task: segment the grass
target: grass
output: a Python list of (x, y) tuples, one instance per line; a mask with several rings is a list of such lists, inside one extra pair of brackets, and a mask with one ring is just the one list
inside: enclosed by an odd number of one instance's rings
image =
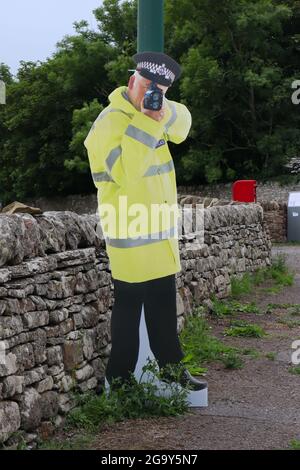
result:
[[(229, 298), (224, 301), (217, 298), (215, 294), (212, 294), (211, 299), (213, 305), (212, 310), (212, 314), (221, 318), (221, 317), (233, 315), (237, 313), (249, 313), (262, 314), (255, 302), (240, 303), (237, 299), (242, 295), (252, 293), (261, 284), (265, 281), (272, 279), (277, 285), (264, 289), (274, 292), (280, 290), (282, 286), (293, 284), (293, 274), (289, 273), (285, 263), (285, 256), (279, 255), (273, 262), (272, 267), (261, 268), (253, 273), (246, 273), (240, 278), (233, 276), (231, 279), (231, 294)], [(268, 304), (268, 309), (276, 308), (278, 304)], [(287, 306), (293, 306), (293, 304), (283, 304)], [(299, 306), (299, 315), (300, 313), (300, 304)]]
[(254, 276), (249, 273), (245, 273), (241, 279), (240, 279), (233, 277), (231, 279), (231, 297), (237, 298), (243, 294), (248, 294), (249, 292), (250, 294), (253, 289), (254, 283), (253, 277)]
[(264, 288), (264, 289), (266, 293), (275, 294), (277, 294), (281, 291), (282, 287), (280, 286), (272, 286), (274, 287), (270, 287)]
[(282, 303), (283, 304), (277, 303), (269, 303), (266, 308), (265, 313), (268, 314), (272, 314), (274, 309), (275, 310), (286, 310), (286, 313), (292, 316), (299, 316), (300, 314), (300, 304)]
[(185, 327), (180, 336), (182, 346), (189, 360), (187, 363), (189, 370), (191, 371), (193, 367), (201, 367), (206, 366), (211, 362), (220, 362), (228, 369), (240, 369), (243, 365), (243, 361), (241, 356), (246, 355), (253, 358), (259, 356), (259, 353), (254, 349), (242, 349), (226, 345), (222, 341), (215, 337), (210, 332), (211, 328), (204, 317), (196, 314), (188, 317), (186, 322)]
[(226, 369), (239, 369), (243, 367), (243, 362), (241, 358), (235, 351), (231, 351), (223, 356), (221, 359)]
[(240, 320), (231, 323), (230, 327), (225, 329), (223, 333), (227, 336), (240, 337), (253, 337), (260, 338), (266, 335), (266, 333), (260, 325), (254, 324), (250, 324), (244, 321)]
[(222, 357), (227, 354), (237, 350), (224, 344), (218, 339), (210, 334), (210, 328), (207, 322), (202, 316), (193, 315), (187, 318), (184, 328), (180, 335), (181, 344), (186, 355), (189, 359), (186, 365), (193, 366), (202, 366), (208, 363), (208, 362), (222, 360)]
[(285, 261), (287, 257), (281, 254), (273, 259), (272, 265), (268, 267), (260, 268), (253, 273), (245, 273), (240, 280), (236, 277), (232, 277), (231, 282), (231, 298), (237, 298), (244, 294), (248, 294), (264, 282), (268, 280), (271, 280), (275, 282), (275, 286), (265, 288), (265, 291), (277, 293), (282, 287), (292, 285), (294, 280), (294, 274), (289, 272)]
[(20, 430), (17, 430), (10, 435), (10, 442), (11, 442), (15, 443), (10, 447), (10, 445), (8, 445), (2, 442), (0, 442), (0, 450), (10, 450), (10, 448), (13, 448), (17, 450), (25, 450), (26, 448), (26, 442), (24, 436), (24, 432)]
[[(156, 361), (149, 361), (143, 368), (143, 373), (152, 372), (153, 378), (146, 382), (142, 382), (142, 377), (137, 382), (132, 374), (130, 385), (121, 385), (116, 389), (112, 389), (108, 395), (104, 394), (97, 396), (92, 400), (86, 400), (79, 397), (79, 408), (70, 413), (68, 418), (72, 424), (79, 423), (84, 426), (97, 425), (104, 422), (113, 422), (125, 419), (145, 418), (156, 416), (176, 416), (188, 410), (186, 399), (188, 393), (187, 389), (175, 387), (170, 385), (169, 389), (171, 393), (170, 397), (157, 395), (158, 389), (154, 379), (161, 376)], [(168, 366), (168, 369), (173, 372), (175, 376), (179, 374), (183, 366), (175, 367)]]
[[(267, 304), (265, 312), (266, 314), (270, 314), (274, 311), (272, 310), (278, 309), (285, 310), (293, 306), (294, 306), (294, 304), (286, 303), (270, 303), (268, 304)], [(295, 305), (297, 305), (296, 303)]]
[(84, 434), (78, 433), (74, 433), (70, 439), (66, 439), (62, 440), (53, 438), (46, 441), (42, 441), (38, 443), (38, 450), (84, 450), (91, 446), (95, 438), (95, 434), (86, 430), (85, 430)]
[[(262, 313), (254, 302), (245, 303), (238, 302), (237, 298), (244, 294), (252, 293), (261, 284), (267, 280), (272, 280), (275, 284), (272, 289), (274, 290), (293, 283), (293, 275), (289, 272), (285, 262), (285, 255), (281, 255), (273, 259), (272, 266), (259, 269), (253, 273), (245, 273), (241, 278), (231, 277), (231, 296), (224, 301), (217, 298), (215, 294), (211, 295), (212, 307), (212, 314), (219, 318), (243, 313), (258, 314)], [(191, 367), (205, 364), (211, 361), (221, 361), (228, 368), (240, 368), (240, 355), (248, 353), (225, 345), (221, 341), (209, 334), (209, 327), (204, 319), (204, 314), (199, 309), (198, 316), (189, 318), (181, 337), (184, 349), (187, 352), (188, 362)], [(267, 334), (260, 325), (248, 323), (242, 320), (231, 322), (230, 327), (225, 329), (224, 334), (228, 336), (261, 338)], [(272, 309), (283, 306), (285, 308), (293, 308), (294, 314), (300, 313), (300, 305), (286, 304), (268, 304), (266, 313), (271, 313)], [(260, 353), (255, 350), (249, 350), (248, 355), (252, 357), (259, 357)]]
[(222, 317), (232, 315), (239, 313), (252, 313), (259, 314), (260, 312), (258, 308), (254, 302), (244, 304), (239, 302), (235, 300), (222, 301), (218, 299), (214, 296), (212, 296), (213, 309), (212, 313), (218, 317)]
[(290, 315), (296, 316), (300, 315), (300, 304), (293, 304), (295, 305), (291, 305), (290, 312), (289, 310)]
[(300, 321), (298, 320), (294, 320), (287, 318), (277, 319), (277, 323), (283, 324), (289, 327), (289, 328), (293, 328), (298, 327), (300, 326)]
[(261, 353), (257, 350), (253, 348), (245, 348), (241, 350), (241, 352), (242, 354), (253, 358), (259, 358), (261, 355)]
[(266, 353), (265, 356), (267, 358), (274, 361), (276, 356), (276, 353), (272, 352), (268, 352), (270, 353)]
[(283, 241), (281, 242), (272, 242), (272, 245), (277, 246), (296, 246), (300, 245), (300, 241)]
[(276, 309), (286, 309), (290, 307), (295, 305), (296, 304), (284, 303), (271, 303), (267, 304), (267, 309), (271, 310)]
[(291, 374), (296, 375), (300, 375), (300, 366), (296, 366), (294, 367), (290, 367), (288, 370)]
[(300, 440), (297, 439), (293, 439), (290, 443), (290, 449), (293, 450), (300, 450)]

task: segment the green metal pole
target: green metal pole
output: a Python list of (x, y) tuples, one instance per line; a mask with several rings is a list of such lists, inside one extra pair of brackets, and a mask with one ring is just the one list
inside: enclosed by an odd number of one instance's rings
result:
[(160, 52), (164, 52), (164, 0), (138, 0), (138, 37), (137, 44), (138, 52), (151, 51)]

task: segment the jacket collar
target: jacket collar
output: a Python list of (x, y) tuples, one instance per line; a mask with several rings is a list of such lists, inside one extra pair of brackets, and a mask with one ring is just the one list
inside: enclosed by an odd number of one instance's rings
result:
[(126, 91), (128, 90), (127, 86), (122, 86), (117, 88), (108, 96), (109, 100), (112, 106), (123, 110), (124, 112), (131, 113), (136, 113), (137, 111), (136, 109), (130, 101)]

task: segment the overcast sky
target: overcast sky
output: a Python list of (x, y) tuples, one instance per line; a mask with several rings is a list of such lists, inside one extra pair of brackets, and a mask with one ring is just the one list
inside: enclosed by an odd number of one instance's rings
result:
[(102, 4), (102, 0), (0, 0), (0, 63), (3, 62), (9, 65), (13, 74), (17, 72), (20, 60), (33, 61), (40, 60), (44, 60), (54, 52), (56, 43), (62, 39), (64, 35), (74, 33), (73, 22), (84, 19), (88, 21), (91, 29), (97, 30), (96, 21), (92, 11)]

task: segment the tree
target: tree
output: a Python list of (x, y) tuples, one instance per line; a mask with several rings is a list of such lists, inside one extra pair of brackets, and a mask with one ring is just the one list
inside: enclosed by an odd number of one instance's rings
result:
[(103, 106), (95, 99), (89, 103), (84, 103), (84, 106), (80, 109), (76, 109), (73, 111), (72, 126), (72, 132), (73, 136), (69, 146), (73, 158), (65, 160), (64, 164), (67, 169), (85, 174), (90, 173), (89, 162), (86, 157), (86, 150), (84, 146), (84, 141), (94, 121), (103, 109)]
[(172, 24), (173, 32), (169, 47), (171, 51), (181, 51), (184, 73), (180, 86), (182, 96), (192, 112), (193, 120), (192, 140), (189, 151), (181, 160), (181, 174), (184, 180), (205, 181), (230, 180), (234, 177), (268, 177), (281, 171), (283, 163), (299, 149), (299, 112), (291, 102), (291, 83), (299, 74), (299, 63), (296, 59), (295, 38), (287, 29), (287, 25), (292, 29), (291, 25), (298, 20), (296, 13), (290, 6), (278, 1), (268, 0), (222, 0), (214, 4), (213, 10), (210, 0), (168, 0), (167, 5), (168, 29)]
[(44, 63), (22, 62), (15, 80), (10, 82), (7, 88), (7, 103), (1, 124), (5, 129), (5, 137), (1, 139), (0, 170), (0, 198), (4, 201), (8, 202), (16, 198), (20, 199), (28, 197), (45, 196), (91, 191), (94, 185), (89, 173), (71, 171), (63, 163), (73, 156), (69, 147), (72, 136), (72, 119), (74, 110), (82, 107), (84, 103), (97, 98), (99, 102), (106, 103), (110, 89), (108, 76), (105, 65), (117, 55), (112, 47), (104, 43), (98, 34), (90, 33), (86, 30), (84, 22), (75, 24), (77, 35), (65, 37), (58, 45), (56, 53)]

